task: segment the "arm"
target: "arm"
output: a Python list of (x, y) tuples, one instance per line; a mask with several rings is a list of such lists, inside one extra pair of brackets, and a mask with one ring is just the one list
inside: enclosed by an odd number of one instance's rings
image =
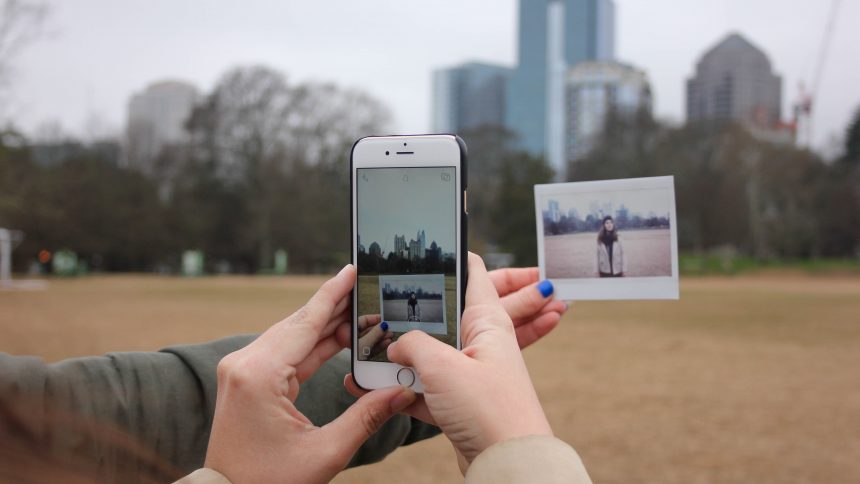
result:
[(627, 260), (626, 256), (620, 235), (618, 240), (619, 248), (619, 253), (621, 257), (622, 263), (622, 272), (625, 276), (627, 274), (628, 270)]
[[(80, 422), (90, 422), (125, 432), (169, 467), (185, 473), (202, 466), (209, 437), (217, 387), (215, 371), (218, 363), (225, 355), (242, 348), (255, 339), (254, 335), (227, 338), (204, 344), (171, 347), (158, 352), (115, 353), (97, 357), (75, 358), (48, 365), (39, 358), (0, 354), (0, 403), (24, 415), (32, 433), (43, 439), (46, 446), (63, 453), (71, 453), (83, 462), (100, 463), (99, 475), (110, 481), (122, 480), (116, 476), (149, 474), (151, 465), (143, 456), (121, 456), (115, 443), (85, 432), (81, 428), (61, 430), (47, 423), (56, 417), (69, 416)], [(303, 384), (296, 406), (318, 425), (327, 423), (343, 412), (355, 399), (343, 389), (342, 381), (350, 366), (348, 353), (342, 353), (323, 365), (317, 373)], [(359, 450), (350, 465), (360, 465), (378, 461), (398, 447), (437, 435), (438, 429), (405, 416), (395, 416)]]
[(587, 471), (575, 450), (564, 442), (554, 437), (533, 435), (509, 440), (493, 445), (481, 453), (472, 463), (465, 475), (465, 484), (479, 484), (490, 483), (497, 484), (546, 483), (591, 484)]

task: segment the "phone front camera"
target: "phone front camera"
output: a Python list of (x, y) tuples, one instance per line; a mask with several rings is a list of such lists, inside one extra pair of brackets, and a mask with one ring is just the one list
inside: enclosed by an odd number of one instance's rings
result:
[(389, 155), (389, 151), (387, 151), (386, 150), (385, 155)]

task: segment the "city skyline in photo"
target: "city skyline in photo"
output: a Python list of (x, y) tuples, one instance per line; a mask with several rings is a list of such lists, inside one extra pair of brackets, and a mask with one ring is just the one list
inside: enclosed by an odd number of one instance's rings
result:
[(371, 244), (378, 243), (383, 254), (395, 251), (395, 237), (404, 237), (407, 250), (410, 240), (417, 240), (423, 231), (425, 249), (429, 249), (433, 241), (446, 253), (456, 252), (456, 223), (455, 200), (457, 184), (454, 167), (435, 167), (431, 168), (386, 168), (358, 169), (356, 180), (357, 232), (361, 243), (369, 254)]

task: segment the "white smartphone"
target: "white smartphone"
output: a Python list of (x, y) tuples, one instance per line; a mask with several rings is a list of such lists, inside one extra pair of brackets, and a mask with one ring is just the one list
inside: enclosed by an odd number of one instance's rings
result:
[(351, 193), (352, 259), (358, 273), (353, 295), (352, 374), (356, 384), (365, 390), (401, 384), (420, 392), (424, 389), (414, 370), (388, 361), (386, 347), (408, 331), (422, 330), (444, 343), (460, 349), (460, 318), (464, 305), (467, 253), (467, 165), (465, 144), (459, 137), (451, 135), (363, 137), (354, 144), (351, 154)]

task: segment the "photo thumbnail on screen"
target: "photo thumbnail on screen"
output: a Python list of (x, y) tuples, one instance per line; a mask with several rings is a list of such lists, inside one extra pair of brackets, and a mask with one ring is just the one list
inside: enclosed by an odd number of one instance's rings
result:
[(358, 359), (387, 362), (385, 348), (402, 334), (415, 329), (421, 330), (452, 346), (457, 344), (457, 242), (458, 232), (456, 208), (457, 182), (454, 166), (450, 167), (390, 168), (358, 168), (356, 175), (356, 248), (357, 261)]

